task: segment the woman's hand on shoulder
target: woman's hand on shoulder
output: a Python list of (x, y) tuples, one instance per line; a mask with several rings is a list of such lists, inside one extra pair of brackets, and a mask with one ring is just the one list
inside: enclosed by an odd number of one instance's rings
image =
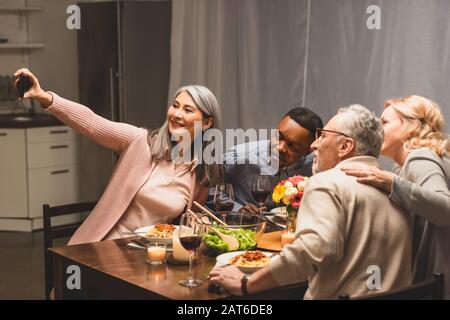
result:
[(357, 181), (364, 184), (370, 185), (388, 193), (391, 193), (393, 180), (394, 180), (395, 174), (391, 172), (383, 170), (377, 167), (373, 166), (368, 167), (356, 166), (347, 166), (340, 168), (344, 173), (348, 175), (357, 177)]
[(45, 108), (51, 105), (53, 100), (53, 96), (47, 92), (42, 89), (37, 78), (29, 69), (25, 68), (21, 68), (14, 73), (14, 87), (16, 87), (19, 80), (19, 76), (23, 74), (24, 75), (28, 76), (32, 83), (31, 88), (24, 94), (24, 98), (32, 98), (38, 100), (44, 108)]

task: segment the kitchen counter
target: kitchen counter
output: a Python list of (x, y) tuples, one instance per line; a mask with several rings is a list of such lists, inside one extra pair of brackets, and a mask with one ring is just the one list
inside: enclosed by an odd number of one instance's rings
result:
[(22, 114), (16, 113), (18, 114), (0, 114), (0, 128), (30, 128), (52, 126), (63, 126), (64, 124), (53, 116), (44, 114), (35, 114), (33, 117), (28, 114)]

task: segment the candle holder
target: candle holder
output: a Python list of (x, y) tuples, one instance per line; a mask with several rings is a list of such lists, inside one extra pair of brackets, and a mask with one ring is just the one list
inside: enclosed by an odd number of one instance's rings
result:
[(167, 244), (165, 243), (151, 242), (146, 244), (147, 250), (147, 263), (151, 265), (160, 265), (165, 263), (167, 258)]
[(281, 234), (281, 243), (282, 247), (295, 241), (295, 233), (292, 232), (287, 229), (285, 231), (284, 229), (282, 233)]

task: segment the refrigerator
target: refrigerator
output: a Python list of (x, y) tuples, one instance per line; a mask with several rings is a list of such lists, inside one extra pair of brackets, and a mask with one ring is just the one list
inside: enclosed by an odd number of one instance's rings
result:
[[(103, 1), (101, 2), (78, 2), (81, 13), (81, 27), (78, 31), (79, 101), (90, 108), (99, 115), (114, 121), (124, 122), (150, 129), (160, 127), (165, 120), (168, 98), (170, 62), (171, 1)], [(95, 200), (99, 198), (109, 179), (118, 156), (84, 138), (80, 145), (81, 154), (81, 192), (83, 200)]]

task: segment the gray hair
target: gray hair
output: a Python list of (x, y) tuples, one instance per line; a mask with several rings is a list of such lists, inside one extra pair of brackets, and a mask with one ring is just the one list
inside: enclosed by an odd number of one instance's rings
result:
[(353, 114), (350, 120), (344, 122), (342, 130), (347, 135), (355, 140), (355, 156), (364, 156), (362, 155), (378, 157), (380, 153), (384, 138), (384, 134), (382, 124), (379, 118), (374, 113), (363, 106), (358, 104), (354, 104), (347, 107), (340, 108), (337, 114), (346, 113), (351, 113)]
[[(193, 100), (196, 106), (202, 113), (204, 118), (212, 118), (212, 124), (209, 129), (215, 129), (222, 130), (222, 122), (220, 109), (218, 101), (214, 94), (206, 87), (199, 85), (190, 85), (179, 88), (173, 97), (173, 101), (181, 92), (187, 92)], [(154, 160), (171, 160), (171, 155), (173, 147), (171, 139), (171, 135), (168, 128), (167, 118), (160, 128), (149, 133), (149, 138), (150, 152)], [(222, 168), (217, 164), (204, 164), (203, 162), (197, 166), (196, 171), (198, 181), (204, 184), (215, 184), (221, 177), (221, 172)], [(207, 145), (211, 143), (211, 141), (203, 142), (203, 150)]]

